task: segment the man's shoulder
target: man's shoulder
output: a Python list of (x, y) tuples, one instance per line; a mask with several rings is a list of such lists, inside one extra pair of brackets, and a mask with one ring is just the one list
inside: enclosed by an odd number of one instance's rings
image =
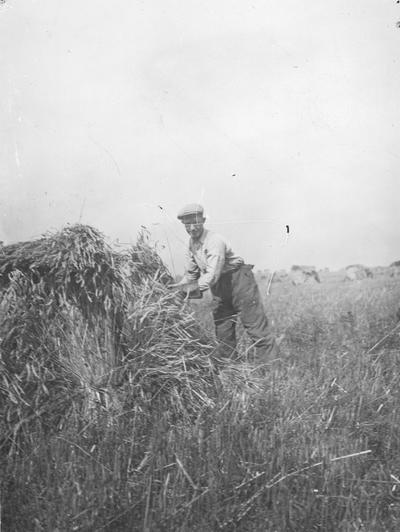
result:
[(222, 244), (226, 245), (227, 244), (227, 240), (221, 235), (220, 234), (213, 231), (207, 230), (207, 233), (205, 234), (204, 243), (209, 245), (210, 244)]
[(189, 240), (189, 250), (193, 251), (199, 248), (199, 246), (203, 247), (207, 247), (215, 245), (215, 246), (228, 245), (226, 240), (221, 234), (209, 230), (204, 228), (204, 232), (199, 240), (195, 241), (191, 238)]

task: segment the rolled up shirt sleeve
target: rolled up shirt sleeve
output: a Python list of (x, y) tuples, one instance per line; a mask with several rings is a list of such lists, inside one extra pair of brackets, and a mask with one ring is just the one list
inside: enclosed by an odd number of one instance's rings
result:
[(226, 246), (225, 242), (218, 238), (211, 238), (206, 251), (206, 261), (207, 263), (205, 272), (201, 274), (198, 280), (200, 290), (204, 291), (208, 289), (216, 283), (221, 275), (225, 262)]

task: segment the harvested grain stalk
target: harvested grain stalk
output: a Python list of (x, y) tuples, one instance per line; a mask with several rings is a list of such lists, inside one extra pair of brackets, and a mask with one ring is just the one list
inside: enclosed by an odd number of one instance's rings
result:
[(2, 292), (0, 331), (0, 372), (3, 381), (0, 387), (1, 432), (4, 436), (2, 443), (10, 449), (22, 433), (28, 441), (35, 423), (42, 430), (53, 430), (70, 418), (76, 423), (88, 418), (95, 422), (97, 415), (120, 415), (133, 404), (148, 412), (158, 403), (179, 415), (196, 412), (210, 404), (215, 391), (214, 344), (202, 331), (188, 308), (176, 294), (172, 294), (166, 286), (171, 279), (167, 269), (142, 232), (137, 243), (130, 249), (117, 252), (108, 245), (101, 233), (89, 226), (76, 225), (33, 241), (3, 247), (0, 254), (0, 285)]

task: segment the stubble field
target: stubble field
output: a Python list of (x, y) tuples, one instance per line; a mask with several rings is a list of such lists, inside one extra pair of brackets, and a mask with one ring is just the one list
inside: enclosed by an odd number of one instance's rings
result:
[[(400, 526), (400, 505), (399, 412), (400, 328), (396, 314), (399, 304), (400, 284), (397, 278), (383, 277), (343, 283), (343, 276), (334, 273), (326, 275), (323, 283), (294, 286), (289, 282), (272, 284), (267, 296), (267, 282), (259, 282), (268, 316), (277, 335), (284, 334), (279, 359), (271, 363), (266, 376), (257, 392), (238, 399), (244, 406), (243, 418), (231, 412), (236, 425), (230, 428), (228, 440), (235, 447), (244, 431), (248, 435), (247, 449), (231, 451), (254, 472), (246, 474), (259, 486), (250, 502), (240, 502), (249, 521), (237, 525), (237, 530), (315, 530), (332, 531), (341, 530), (396, 531)], [(241, 339), (241, 349), (244, 354), (249, 345), (245, 335)], [(207, 305), (196, 305), (201, 320)], [(211, 319), (205, 325), (211, 328)]]

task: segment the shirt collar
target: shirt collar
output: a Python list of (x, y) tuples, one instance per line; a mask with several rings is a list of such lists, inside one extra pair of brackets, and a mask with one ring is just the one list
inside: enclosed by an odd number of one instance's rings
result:
[(208, 233), (208, 230), (204, 228), (203, 231), (203, 232), (199, 239), (196, 240), (190, 239), (191, 240), (191, 244), (194, 245), (199, 244), (203, 244), (205, 240)]

